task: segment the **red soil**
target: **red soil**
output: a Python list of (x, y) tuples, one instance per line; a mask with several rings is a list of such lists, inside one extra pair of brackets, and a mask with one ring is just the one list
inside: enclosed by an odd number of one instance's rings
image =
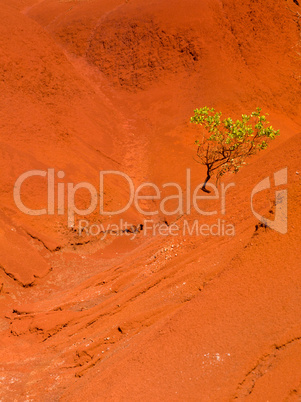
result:
[[(2, 0), (0, 14), (1, 162), (0, 330), (1, 335), (0, 400), (163, 400), (299, 400), (301, 396), (301, 267), (299, 253), (301, 238), (301, 199), (300, 182), (301, 66), (300, 7), (292, 0), (282, 1), (158, 0), (148, 4), (140, 0), (64, 0)], [(65, 171), (62, 183), (87, 181), (97, 188), (100, 170), (120, 170), (132, 177), (135, 185), (152, 180), (158, 186), (173, 180), (186, 188), (186, 168), (191, 168), (193, 189), (204, 177), (205, 170), (194, 162), (194, 142), (199, 130), (188, 123), (194, 107), (208, 105), (235, 116), (262, 107), (281, 134), (266, 151), (253, 158), (236, 176), (225, 176), (225, 183), (236, 182), (227, 195), (226, 215), (222, 215), (218, 201), (205, 201), (204, 209), (218, 208), (219, 214), (200, 218), (201, 223), (213, 224), (219, 219), (235, 224), (236, 236), (164, 236), (139, 233), (133, 241), (127, 236), (81, 237), (69, 226), (65, 215), (28, 216), (18, 210), (13, 199), (13, 187), (19, 175), (31, 169)], [(260, 226), (250, 210), (250, 196), (255, 184), (288, 166), (288, 233), (284, 235)], [(47, 200), (45, 179), (38, 178), (23, 185), (22, 196), (25, 204), (34, 209), (43, 208)], [(105, 186), (105, 207), (118, 209), (127, 202), (127, 188), (119, 179), (110, 177)], [(254, 198), (257, 212), (274, 220), (275, 187)], [(158, 216), (155, 221), (182, 224), (185, 218), (192, 222), (200, 217), (194, 210), (191, 215)], [(138, 227), (146, 219), (132, 207), (121, 217)], [(96, 211), (88, 220), (107, 225), (119, 222), (120, 216), (102, 219)], [(90, 202), (86, 191), (78, 193), (77, 205), (83, 209)]]

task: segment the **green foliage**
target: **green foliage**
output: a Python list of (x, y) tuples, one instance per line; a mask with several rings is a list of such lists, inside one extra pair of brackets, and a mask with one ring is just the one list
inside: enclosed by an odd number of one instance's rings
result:
[(215, 172), (217, 179), (227, 172), (238, 172), (242, 165), (245, 164), (245, 159), (261, 150), (266, 149), (270, 140), (272, 140), (279, 134), (279, 130), (274, 130), (267, 120), (265, 115), (261, 115), (261, 109), (258, 108), (249, 115), (242, 115), (241, 120), (233, 121), (230, 117), (222, 120), (222, 112), (215, 112), (214, 108), (203, 107), (194, 111), (194, 116), (190, 118), (192, 123), (197, 124), (203, 127), (201, 131), (201, 138), (196, 141), (197, 149), (197, 155), (199, 162), (207, 166), (207, 178), (206, 183)]

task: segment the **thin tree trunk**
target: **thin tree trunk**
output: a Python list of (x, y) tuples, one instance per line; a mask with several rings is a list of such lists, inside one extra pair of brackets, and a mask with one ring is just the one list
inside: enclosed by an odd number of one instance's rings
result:
[(207, 182), (210, 180), (211, 176), (210, 172), (210, 168), (207, 164), (207, 176), (203, 185), (201, 189), (203, 189), (201, 190), (207, 193), (211, 193), (210, 192), (206, 187)]

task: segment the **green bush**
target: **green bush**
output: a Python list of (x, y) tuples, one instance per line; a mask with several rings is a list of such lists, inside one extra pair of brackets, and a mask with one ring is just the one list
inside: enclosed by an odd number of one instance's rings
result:
[(258, 108), (249, 115), (242, 115), (241, 120), (233, 121), (231, 117), (221, 120), (222, 112), (216, 112), (214, 108), (204, 107), (199, 109), (194, 109), (194, 116), (190, 118), (192, 123), (202, 126), (200, 138), (195, 142), (197, 146), (197, 161), (207, 167), (207, 176), (202, 189), (206, 192), (210, 192), (205, 188), (207, 183), (214, 174), (218, 181), (225, 173), (230, 172), (237, 173), (245, 162), (245, 159), (255, 154), (259, 151), (267, 148), (269, 142), (279, 135), (279, 130), (274, 130), (267, 120), (265, 115), (261, 115), (261, 109)]

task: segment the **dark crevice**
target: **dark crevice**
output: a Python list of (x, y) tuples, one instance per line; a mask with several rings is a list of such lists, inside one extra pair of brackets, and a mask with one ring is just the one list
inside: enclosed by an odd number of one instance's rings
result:
[(42, 240), (26, 231), (27, 235), (29, 235), (32, 239), (37, 241), (41, 243), (45, 249), (46, 249), (52, 253), (52, 252), (56, 252), (61, 250), (62, 247), (60, 246), (55, 247), (57, 248), (52, 249), (47, 246)]
[(0, 268), (4, 273), (6, 275), (10, 278), (14, 280), (19, 285), (24, 288), (29, 288), (34, 286), (34, 281), (33, 281), (29, 283), (23, 283), (18, 279), (10, 272), (7, 272), (5, 268), (4, 267), (0, 265)]
[(293, 343), (301, 340), (301, 337), (296, 337), (280, 345), (274, 345), (274, 350), (270, 353), (263, 356), (259, 359), (257, 364), (246, 374), (244, 379), (238, 385), (236, 393), (233, 399), (242, 399), (245, 397), (250, 395), (253, 391), (256, 385), (257, 380), (264, 376), (272, 366), (275, 360), (278, 356), (281, 351), (289, 345)]

